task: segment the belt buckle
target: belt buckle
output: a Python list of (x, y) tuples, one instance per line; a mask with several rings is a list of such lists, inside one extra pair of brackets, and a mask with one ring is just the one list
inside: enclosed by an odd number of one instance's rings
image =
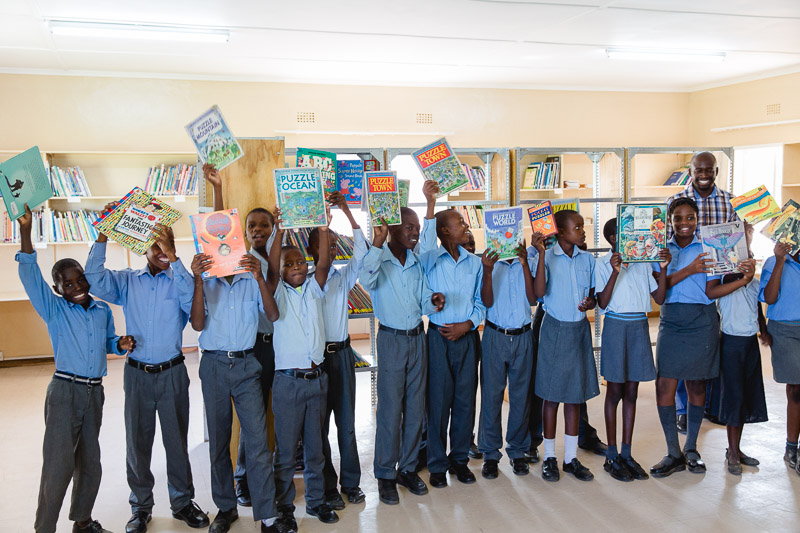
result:
[(335, 346), (335, 343), (327, 343), (325, 349), (325, 353), (331, 354), (336, 352), (336, 349), (332, 350), (330, 350), (331, 345), (332, 346)]
[(309, 381), (310, 381), (317, 377), (316, 370), (311, 370), (313, 371), (305, 372), (303, 376), (304, 380)]
[(508, 337), (513, 336), (508, 332), (511, 330), (507, 329), (503, 329), (502, 332), (503, 330), (504, 335)]
[(147, 373), (156, 373), (158, 368), (158, 365), (144, 365), (144, 366), (143, 370)]
[(235, 357), (235, 355), (231, 355), (235, 353), (235, 351), (227, 351), (226, 354), (229, 359), (234, 359)]

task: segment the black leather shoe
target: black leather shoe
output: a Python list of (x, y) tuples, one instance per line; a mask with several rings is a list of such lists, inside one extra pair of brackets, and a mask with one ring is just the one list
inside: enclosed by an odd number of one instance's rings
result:
[(275, 524), (278, 530), (282, 533), (288, 533), (292, 532), (296, 533), (298, 529), (298, 525), (294, 515), (294, 505), (289, 505), (291, 506), (278, 507), (278, 516)]
[(450, 466), (449, 471), (452, 474), (456, 475), (457, 479), (462, 483), (467, 484), (471, 484), (476, 482), (476, 478), (467, 465), (456, 464)]
[(540, 460), (540, 456), (538, 450), (538, 448), (532, 448), (530, 451), (525, 453), (524, 456), (527, 461), (532, 464), (538, 463)]
[(614, 460), (606, 460), (603, 467), (605, 471), (609, 473), (613, 479), (624, 482), (629, 482), (635, 479), (622, 460), (621, 456), (617, 456)]
[(550, 457), (544, 460), (542, 468), (542, 478), (546, 481), (554, 482), (559, 480), (560, 476), (557, 459), (553, 457)]
[(787, 447), (785, 451), (784, 457), (784, 461), (788, 462), (789, 467), (796, 470), (797, 464), (797, 448), (792, 449)]
[(377, 478), (378, 484), (379, 496), (380, 502), (390, 505), (395, 505), (399, 503), (399, 497), (395, 480)]
[(72, 529), (73, 533), (112, 533), (109, 531), (104, 529), (100, 523), (95, 520), (91, 520), (88, 524), (80, 528), (77, 523), (74, 524)]
[(484, 455), (484, 454), (480, 452), (477, 446), (473, 441), (470, 446), (470, 448), (468, 452), (468, 456), (472, 459), (482, 459)]
[(513, 474), (520, 476), (528, 475), (529, 471), (529, 465), (526, 459), (524, 458), (519, 458), (511, 459), (510, 463), (513, 469)]
[(607, 445), (598, 439), (591, 442), (583, 444), (578, 447), (584, 450), (589, 451), (599, 456), (605, 456), (607, 452)]
[(234, 509), (227, 511), (219, 511), (210, 526), (209, 533), (226, 533), (230, 530), (232, 523), (236, 521), (239, 518), (238, 511), (235, 507)]
[(675, 472), (686, 470), (686, 458), (682, 455), (678, 458), (674, 457), (670, 455), (666, 455), (661, 461), (650, 469), (650, 473), (653, 477), (660, 478), (666, 477)]
[(397, 484), (404, 487), (409, 490), (412, 494), (420, 496), (428, 493), (428, 487), (416, 472), (405, 471), (398, 473), (397, 480)]
[(448, 484), (446, 474), (442, 472), (443, 473), (430, 473), (429, 484), (435, 488), (445, 488)]
[(621, 459), (635, 480), (644, 480), (649, 479), (649, 476), (637, 461), (636, 461), (631, 457), (627, 458), (623, 458)]
[(481, 472), (483, 477), (487, 479), (495, 479), (499, 476), (498, 466), (498, 462), (499, 461), (495, 460), (488, 459), (484, 461)]
[(677, 415), (676, 424), (678, 432), (686, 436), (687, 430), (687, 418), (686, 414)]
[(594, 477), (590, 470), (581, 464), (577, 458), (573, 458), (570, 463), (565, 463), (561, 466), (564, 472), (573, 474), (578, 480), (583, 481), (590, 481), (594, 479)]
[(177, 512), (173, 512), (173, 517), (183, 521), (190, 527), (195, 529), (209, 527), (209, 519), (207, 514), (203, 512), (195, 502), (191, 502), (190, 504)]
[(358, 487), (342, 487), (342, 491), (347, 498), (349, 503), (354, 504), (361, 503), (365, 501), (365, 495), (362, 490)]
[(236, 483), (235, 491), (238, 505), (246, 507), (251, 507), (252, 505), (250, 493), (246, 477)]
[(338, 522), (339, 518), (335, 511), (326, 504), (324, 503), (316, 507), (306, 507), (306, 514), (318, 518), (321, 522), (330, 524)]
[(695, 473), (706, 473), (706, 466), (697, 450), (685, 450), (684, 455), (686, 462), (687, 467), (690, 472)]
[(345, 503), (340, 494), (338, 490), (334, 489), (325, 492), (324, 497), (325, 503), (330, 507), (335, 510), (341, 510), (345, 508)]
[(149, 523), (152, 517), (151, 513), (147, 511), (136, 511), (131, 517), (126, 526), (126, 533), (144, 533), (147, 529), (147, 523)]

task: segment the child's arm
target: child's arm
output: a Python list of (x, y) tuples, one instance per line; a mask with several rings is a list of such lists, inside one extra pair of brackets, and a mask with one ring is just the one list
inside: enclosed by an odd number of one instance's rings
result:
[(222, 180), (218, 170), (216, 170), (213, 164), (205, 163), (202, 168), (204, 177), (213, 187), (213, 191), (214, 211), (219, 211), (224, 210), (224, 202), (222, 188)]
[(667, 276), (667, 287), (668, 289), (673, 287), (693, 274), (701, 273), (710, 274), (714, 261), (707, 258), (709, 254), (705, 252), (700, 254), (688, 265), (682, 269)]
[(755, 272), (755, 259), (748, 259), (740, 262), (739, 270), (743, 273), (743, 277), (737, 280), (728, 283), (722, 284), (719, 278), (707, 280), (706, 285), (706, 296), (710, 299), (718, 299), (731, 293), (740, 288), (745, 286), (753, 279)]
[[(119, 305), (125, 304), (127, 278), (123, 273), (112, 271), (105, 268), (107, 236), (99, 231), (97, 238), (90, 251), (86, 262), (84, 274), (90, 286), (90, 293), (97, 297), (114, 304)], [(110, 212), (120, 203), (115, 201), (108, 204), (104, 207), (104, 212)]]
[(320, 288), (324, 289), (332, 263), (331, 253), (330, 252), (330, 233), (329, 228), (326, 226), (319, 228), (319, 257), (314, 274), (314, 276)]
[(106, 353), (112, 353), (118, 355), (124, 355), (135, 350), (136, 344), (134, 337), (129, 335), (123, 336), (116, 336), (115, 327), (112, 311), (108, 308), (107, 313), (106, 346)]
[(534, 276), (534, 294), (537, 299), (544, 297), (546, 290), (546, 281), (547, 281), (545, 269), (545, 255), (544, 238), (541, 233), (537, 232), (532, 235), (532, 244), (538, 253), (536, 272)]
[(251, 254), (245, 254), (240, 261), (239, 265), (244, 267), (248, 271), (252, 273), (258, 285), (263, 309), (268, 320), (274, 322), (278, 320), (279, 316), (279, 312), (277, 304), (272, 292), (269, 289), (266, 280), (263, 275), (261, 261)]
[(423, 315), (429, 315), (442, 310), (445, 304), (445, 297), (443, 293), (436, 292), (434, 293), (430, 288), (427, 281), (427, 277), (423, 275), (422, 278), (422, 292), (421, 297), (422, 307), (421, 305)]
[(672, 259), (670, 250), (666, 247), (659, 251), (659, 264), (660, 270), (656, 276), (657, 282), (657, 287), (655, 291), (651, 292), (651, 295), (657, 305), (662, 305), (666, 299), (667, 283), (667, 268)]
[(194, 277), (194, 287), (191, 310), (190, 311), (190, 320), (192, 327), (195, 331), (203, 331), (205, 324), (206, 314), (203, 285), (202, 273), (210, 269), (213, 263), (211, 256), (204, 254), (196, 254), (192, 262), (191, 267)]
[(274, 230), (274, 239), (268, 253), (267, 287), (270, 293), (274, 294), (280, 280), (280, 267), (281, 249), (283, 241), (284, 230), (282, 224), (281, 212), (280, 208), (276, 208), (274, 214), (275, 221)]
[(18, 269), (20, 279), (33, 307), (46, 322), (57, 312), (58, 298), (52, 291), (44, 279), (37, 263), (37, 256), (33, 248), (31, 239), (32, 221), (32, 214), (27, 204), (25, 204), (25, 214), (18, 219), (20, 230), (21, 249), (15, 258), (19, 264)]
[(493, 306), (494, 299), (492, 281), (492, 275), (494, 266), (500, 255), (495, 251), (488, 248), (484, 252), (481, 259), (483, 269), (480, 295), (484, 306), (488, 309)]
[(762, 345), (766, 346), (771, 347), (773, 339), (767, 329), (766, 319), (763, 312), (762, 306), (759, 301), (757, 304), (758, 319), (760, 340)]
[(353, 233), (353, 241), (354, 243), (352, 256), (348, 263), (339, 270), (342, 275), (348, 290), (352, 288), (356, 282), (365, 257), (368, 251), (367, 242), (348, 205), (343, 195), (339, 191), (332, 193), (329, 197), (329, 201), (335, 205), (343, 212), (350, 222)]
[(27, 203), (25, 205), (25, 213), (17, 219), (20, 227), (20, 234), (21, 252), (25, 254), (34, 254), (34, 249), (31, 238), (32, 224), (32, 213)]
[[(388, 234), (388, 225), (382, 219), (382, 224), (373, 228), (373, 240), (372, 245), (365, 257), (363, 263), (359, 278), (360, 283), (368, 292), (375, 288), (378, 280), (384, 251), (383, 246)], [(427, 314), (423, 310), (423, 314)]]
[(770, 277), (764, 291), (764, 301), (769, 305), (775, 304), (779, 296), (782, 273), (784, 267), (786, 256), (792, 250), (789, 244), (777, 242), (774, 248), (775, 264)]
[(518, 258), (522, 267), (524, 280), (525, 280), (525, 289), (526, 297), (532, 307), (537, 304), (537, 299), (535, 295), (534, 284), (534, 280), (530, 263), (527, 256), (527, 251), (525, 241), (523, 241), (517, 249)]
[(425, 218), (428, 219), (433, 219), (435, 215), (436, 196), (440, 191), (437, 183), (432, 180), (425, 180), (423, 186), (423, 193), (426, 199), (427, 207)]
[(427, 202), (427, 209), (425, 218), (423, 222), (423, 229), (421, 233), (418, 248), (419, 253), (424, 253), (436, 249), (437, 236), (436, 235), (436, 223), (434, 209), (435, 211), (436, 195), (439, 191), (439, 188), (435, 181), (429, 180), (425, 180), (423, 186), (423, 193)]
[[(597, 304), (602, 309), (606, 309), (612, 297), (614, 288), (620, 272), (622, 262), (621, 255), (617, 252), (613, 252), (609, 261), (612, 271), (605, 283), (604, 288), (597, 295)], [(596, 271), (603, 267), (597, 266)], [(599, 283), (594, 284), (599, 285)]]

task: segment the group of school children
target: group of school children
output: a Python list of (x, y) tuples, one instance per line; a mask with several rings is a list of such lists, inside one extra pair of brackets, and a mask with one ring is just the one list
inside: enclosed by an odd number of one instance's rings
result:
[[(183, 330), (188, 321), (200, 334), (200, 376), (208, 429), (212, 495), (218, 511), (208, 531), (225, 533), (238, 518), (237, 505), (251, 506), (262, 531), (296, 531), (294, 474), (297, 445), (303, 443), (306, 513), (328, 524), (338, 521), (336, 510), (364, 501), (355, 433), (355, 363), (347, 327), (347, 295), (358, 279), (370, 294), (379, 324), (376, 343), (379, 361), (374, 468), (381, 503), (399, 504), (398, 484), (417, 496), (429, 491), (417, 471), (427, 465), (433, 488), (446, 488), (448, 472), (464, 484), (477, 481), (468, 466), (480, 374), (481, 400), (477, 449), (483, 456), (482, 477), (496, 479), (503, 441), (501, 410), (506, 388), (509, 401), (505, 448), (515, 475), (526, 475), (539, 457), (528, 427), (535, 396), (542, 400), (543, 441), (542, 478), (556, 482), (561, 475), (554, 445), (558, 408), (563, 403), (565, 427), (562, 471), (588, 482), (594, 474), (577, 459), (581, 405), (600, 393), (587, 312), (598, 307), (605, 314), (600, 369), (608, 385), (604, 408), (608, 440), (604, 469), (616, 480), (646, 479), (649, 475), (630, 454), (639, 382), (656, 380), (657, 408), (669, 452), (649, 473), (660, 478), (681, 470), (706, 471), (696, 445), (705, 402), (706, 380), (722, 376), (722, 419), (728, 426), (727, 468), (734, 475), (759, 462), (739, 450), (742, 423), (767, 420), (757, 335), (772, 348), (775, 379), (788, 385), (788, 441), (785, 459), (795, 468), (800, 427), (800, 312), (791, 297), (800, 287), (800, 262), (780, 243), (756, 281), (754, 260), (742, 261), (739, 273), (715, 278), (696, 234), (699, 210), (694, 200), (682, 197), (670, 203), (668, 215), (674, 234), (656, 263), (623, 264), (616, 251), (597, 259), (585, 250), (584, 221), (576, 211), (556, 212), (557, 237), (549, 249), (540, 233), (511, 260), (500, 261), (492, 249), (477, 257), (469, 228), (457, 210), (435, 211), (437, 185), (424, 182), (427, 211), (422, 229), (415, 211), (402, 207), (400, 225), (374, 227), (370, 246), (339, 192), (328, 197), (352, 223), (354, 242), (353, 258), (341, 269), (332, 268), (337, 235), (327, 227), (314, 229), (308, 238), (313, 270), (298, 247), (284, 246), (280, 210), (253, 209), (246, 217), (246, 236), (252, 249), (239, 263), (245, 271), (225, 278), (202, 279), (212, 264), (210, 256), (197, 254), (188, 272), (176, 254), (171, 230), (157, 225), (145, 268), (114, 271), (105, 268), (106, 237), (100, 234), (84, 267), (72, 259), (60, 259), (52, 269), (54, 295), (40, 274), (30, 236), (30, 210), (20, 219), (22, 247), (17, 256), (20, 276), (33, 305), (46, 322), (55, 353), (56, 371), (47, 389), (42, 473), (35, 531), (53, 533), (69, 482), (74, 480), (70, 516), (74, 532), (105, 532), (91, 514), (100, 483), (99, 434), (107, 353), (127, 354), (124, 376), (127, 475), (132, 513), (125, 532), (143, 533), (152, 517), (154, 480), (150, 467), (157, 412), (166, 453), (170, 504), (173, 516), (194, 528), (208, 527), (210, 518), (196, 505), (187, 447), (189, 380), (181, 351)], [(689, 398), (685, 448), (679, 446), (674, 396), (678, 380), (685, 380)], [(654, 364), (647, 319), (652, 299), (662, 307)], [(235, 472), (229, 451), (232, 423), (232, 400), (242, 427)], [(123, 306), (128, 336), (117, 337), (109, 305), (89, 295)], [(337, 476), (328, 439), (331, 414), (336, 420), (341, 466)], [(222, 209), (222, 179), (208, 164), (203, 173), (214, 189), (215, 210)], [(266, 413), (272, 403), (276, 451), (268, 446)], [(531, 307), (538, 305), (544, 316), (538, 336), (533, 329)], [(622, 447), (617, 450), (617, 406), (622, 401)], [(604, 226), (604, 237), (615, 247), (616, 220)], [(760, 312), (759, 300), (768, 303), (769, 326)], [(419, 464), (424, 441), (426, 464)]]

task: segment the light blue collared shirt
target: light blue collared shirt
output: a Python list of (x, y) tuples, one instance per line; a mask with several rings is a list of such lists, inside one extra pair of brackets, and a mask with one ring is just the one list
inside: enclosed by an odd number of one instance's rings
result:
[[(263, 310), (259, 310), (258, 329), (257, 327), (258, 333), (272, 335), (274, 332), (274, 327), (272, 322), (267, 317)], [(261, 261), (262, 270), (262, 274), (265, 280), (268, 272), (268, 258), (263, 257), (260, 253), (253, 248), (250, 248), (249, 253)], [(273, 230), (273, 233), (267, 241), (266, 250), (269, 251), (274, 240), (275, 233)]]
[(435, 250), (424, 253), (420, 258), (431, 291), (444, 293), (445, 297), (445, 305), (442, 311), (432, 313), (429, 317), (430, 321), (439, 326), (471, 320), (474, 329), (483, 321), (486, 315), (486, 309), (481, 300), (480, 293), (482, 278), (482, 267), (481, 260), (476, 256), (467, 252), (463, 247), (459, 247), (459, 256), (457, 261), (441, 246)]
[(760, 281), (755, 278), (745, 286), (717, 300), (717, 305), (721, 318), (721, 328), (723, 333), (730, 335), (747, 337), (755, 335), (759, 332), (758, 315), (758, 301), (760, 289)]
[[(665, 303), (702, 304), (706, 306), (714, 302), (706, 296), (706, 281), (713, 279), (719, 279), (719, 276), (709, 276), (704, 273), (697, 273), (691, 275), (672, 287), (667, 289)], [(667, 274), (671, 275), (689, 265), (699, 254), (703, 253), (702, 243), (696, 234), (691, 243), (682, 248), (676, 244), (674, 237), (668, 240), (667, 245), (672, 256), (672, 260), (669, 264)], [(656, 263), (655, 269), (660, 271), (660, 266)]]
[(46, 323), (53, 348), (56, 370), (88, 378), (98, 378), (106, 375), (107, 354), (112, 353), (120, 355), (125, 353), (117, 349), (120, 336), (116, 336), (112, 312), (105, 302), (92, 299), (88, 308), (72, 303), (53, 293), (42, 275), (38, 265), (36, 252), (28, 254), (19, 251), (14, 258), (19, 264), (18, 268), (20, 278), (33, 307)]
[(115, 272), (104, 267), (106, 256), (106, 243), (96, 243), (92, 247), (86, 263), (85, 275), (90, 285), (90, 291), (94, 296), (123, 307), (126, 320), (126, 331), (136, 339), (136, 348), (131, 357), (146, 364), (157, 364), (170, 360), (181, 353), (183, 330), (188, 322), (193, 292), (179, 291), (175, 280), (181, 281), (185, 277), (173, 275), (173, 269), (189, 275), (180, 259), (168, 269), (153, 276), (148, 265), (138, 270), (126, 269)]
[(572, 258), (566, 255), (558, 242), (545, 252), (546, 291), (544, 297), (544, 309), (549, 315), (557, 320), (567, 322), (576, 322), (585, 318), (586, 314), (578, 309), (578, 305), (588, 296), (590, 291), (594, 286), (594, 271), (595, 263), (593, 255), (574, 246)]
[[(797, 298), (800, 293), (800, 264), (787, 254), (781, 277), (780, 288), (777, 301), (773, 304), (768, 306), (766, 317), (771, 320), (790, 322), (800, 321), (800, 307), (797, 303)], [(760, 283), (759, 300), (765, 303), (764, 292), (776, 264), (776, 258), (772, 256), (766, 260), (762, 268)]]
[(324, 358), (325, 332), (322, 302), (325, 294), (315, 278), (311, 276), (300, 287), (295, 288), (280, 280), (274, 294), (280, 316), (275, 323), (274, 344), (276, 370), (297, 368), (302, 369), (312, 368), (312, 362), (318, 365), (322, 363)]
[(406, 330), (412, 329), (419, 325), (423, 314), (431, 314), (436, 309), (431, 302), (432, 293), (417, 256), (413, 251), (407, 250), (405, 264), (401, 265), (397, 258), (392, 253), (387, 244), (379, 248), (371, 246), (364, 260), (359, 279), (363, 287), (369, 292), (373, 305), (374, 313), (381, 324), (395, 329)]
[[(652, 310), (651, 294), (659, 287), (652, 274), (653, 268), (652, 263), (631, 263), (622, 265), (613, 289), (611, 298), (605, 310), (597, 306), (597, 310), (602, 313), (608, 312), (615, 313), (646, 313)], [(595, 293), (603, 292), (610, 278), (614, 268), (609, 264), (613, 252), (609, 252), (596, 260), (594, 278)]]
[(525, 292), (525, 284), (523, 268), (531, 269), (535, 263), (530, 258), (524, 267), (518, 258), (514, 258), (510, 264), (505, 261), (497, 261), (492, 272), (492, 287), (494, 299), (494, 305), (486, 310), (486, 319), (504, 329), (517, 329), (531, 322), (531, 307)]
[(199, 337), (199, 345), (202, 350), (237, 351), (248, 350), (254, 347), (257, 333), (259, 312), (264, 311), (261, 295), (257, 281), (249, 271), (234, 275), (231, 285), (225, 278), (211, 278), (203, 281), (205, 316), (205, 326)]
[[(527, 248), (527, 255), (529, 262), (532, 266), (531, 267), (532, 273), (535, 278), (538, 262), (538, 250), (532, 245)], [(542, 298), (538, 298), (537, 301), (541, 304), (545, 300)]]

